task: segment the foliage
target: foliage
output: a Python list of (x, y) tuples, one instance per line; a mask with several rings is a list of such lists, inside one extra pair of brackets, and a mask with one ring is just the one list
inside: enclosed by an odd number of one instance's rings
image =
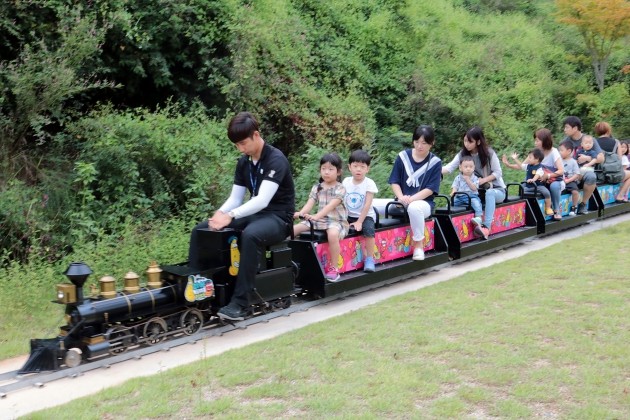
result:
[(122, 113), (114, 112), (109, 106), (95, 111), (88, 117), (68, 126), (67, 133), (72, 141), (79, 140), (81, 149), (80, 154), (76, 157), (73, 183), (79, 203), (69, 219), (70, 231), (80, 238), (86, 235), (93, 238), (101, 233), (113, 231), (126, 220), (150, 222), (184, 212), (190, 217), (209, 214), (211, 208), (215, 207), (231, 183), (233, 166), (237, 154), (230, 142), (225, 140), (225, 129), (223, 124), (208, 119), (198, 106), (184, 113), (178, 106), (170, 105), (155, 112), (139, 109)]
[(534, 16), (539, 13), (541, 7), (540, 3), (544, 3), (546, 0), (541, 1), (523, 0), (454, 0), (453, 4), (457, 6), (463, 6), (468, 10), (475, 13), (511, 13), (520, 12), (525, 14)]
[(64, 123), (71, 117), (73, 109), (69, 106), (69, 100), (93, 89), (101, 89), (112, 85), (103, 82), (91, 75), (82, 73), (81, 67), (98, 53), (103, 37), (103, 30), (95, 26), (94, 20), (88, 15), (83, 15), (81, 6), (70, 9), (60, 9), (59, 21), (56, 31), (58, 42), (55, 49), (51, 49), (44, 40), (36, 40), (23, 46), (17, 58), (0, 63), (0, 187), (4, 179), (16, 176), (31, 182), (37, 179), (39, 170), (37, 159), (39, 150)]
[(599, 91), (603, 92), (605, 85), (605, 78), (610, 56), (616, 46), (626, 37), (630, 34), (630, 3), (626, 0), (556, 0), (558, 10), (557, 15), (558, 21), (570, 25), (575, 26), (583, 38), (590, 57)]
[[(343, 156), (360, 147), (374, 155), (371, 174), (385, 195), (390, 193), (386, 182), (395, 154), (408, 145), (408, 135), (418, 124), (432, 124), (438, 137), (434, 152), (446, 161), (461, 147), (461, 134), (473, 125), (481, 125), (495, 150), (528, 148), (533, 130), (545, 126), (559, 133), (565, 115), (580, 115), (587, 128), (602, 118), (611, 122), (617, 135), (630, 132), (626, 110), (629, 75), (618, 70), (629, 64), (622, 49), (611, 54), (606, 88), (593, 94), (588, 65), (573, 29), (557, 26), (552, 1), (448, 0), (429, 2), (354, 0), (252, 0), (194, 0), (150, 2), (143, 0), (96, 0), (79, 4), (72, 0), (35, 0), (27, 2), (9, 1), (0, 6), (0, 192), (23, 197), (1, 206), (14, 216), (0, 230), (8, 238), (11, 256), (57, 258), (79, 239), (96, 238), (125, 227), (129, 219), (151, 224), (177, 213), (190, 220), (206, 213), (226, 197), (230, 184), (234, 151), (225, 141), (220, 122), (240, 110), (250, 110), (260, 118), (263, 137), (290, 156), (301, 196), (316, 179), (319, 153), (333, 150)], [(31, 226), (14, 215), (29, 214), (29, 203), (45, 195), (49, 198)], [(201, 167), (219, 168), (218, 178)], [(203, 148), (203, 136), (208, 137), (211, 148)], [(17, 185), (29, 187), (19, 193)]]
[[(314, 29), (293, 10), (288, 1), (259, 1), (243, 8), (236, 17), (235, 36), (229, 49), (234, 52), (231, 82), (225, 85), (223, 91), (233, 109), (248, 109), (260, 115), (266, 128), (264, 134), (288, 155), (299, 151), (307, 143), (330, 149), (334, 148), (340, 152), (370, 144), (374, 135), (375, 124), (373, 113), (360, 91), (361, 81), (346, 85), (335, 78), (336, 73), (322, 71), (317, 66), (340, 66), (339, 73), (353, 72), (342, 62), (321, 61), (319, 55), (328, 48), (316, 49), (317, 44), (312, 39)], [(335, 40), (342, 40), (341, 36), (329, 40), (337, 55), (347, 54), (348, 49), (335, 47)], [(334, 85), (338, 83), (344, 84), (342, 88)]]
[(461, 135), (473, 125), (481, 125), (494, 148), (501, 150), (506, 145), (529, 140), (532, 131), (541, 126), (556, 124), (563, 112), (554, 101), (557, 93), (572, 86), (563, 86), (554, 74), (571, 74), (571, 66), (563, 60), (563, 51), (529, 23), (526, 17), (519, 15), (510, 15), (495, 17), (491, 20), (486, 16), (472, 16), (460, 10), (452, 10), (441, 5), (414, 3), (409, 12), (419, 24), (450, 29), (432, 34), (418, 55), (416, 71), (416, 83), (422, 89), (420, 103), (429, 105), (427, 110), (420, 108), (415, 119), (433, 123), (441, 132), (440, 138), (447, 144), (437, 143), (438, 153), (448, 157), (461, 147)]
[(594, 124), (599, 121), (606, 121), (610, 122), (613, 129), (615, 137), (630, 137), (630, 116), (627, 111), (630, 107), (630, 94), (625, 83), (617, 83), (607, 87), (599, 94), (587, 94), (579, 95), (577, 99), (579, 103), (583, 103), (590, 110), (585, 120), (592, 124), (585, 126), (586, 130), (590, 132), (594, 129)]

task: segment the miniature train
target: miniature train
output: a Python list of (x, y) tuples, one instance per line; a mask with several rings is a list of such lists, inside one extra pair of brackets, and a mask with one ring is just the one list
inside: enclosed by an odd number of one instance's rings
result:
[[(409, 277), (452, 260), (470, 258), (509, 246), (538, 235), (545, 235), (587, 223), (595, 218), (606, 218), (630, 211), (630, 203), (615, 203), (620, 184), (598, 186), (589, 202), (588, 213), (568, 216), (571, 194), (562, 194), (563, 220), (556, 221), (545, 215), (542, 197), (526, 195), (518, 184), (511, 184), (505, 201), (497, 206), (489, 240), (474, 238), (471, 220), (474, 214), (469, 206), (453, 206), (450, 197), (437, 196), (434, 212), (425, 222), (425, 261), (412, 261), (410, 226), (403, 207), (395, 201), (387, 205), (384, 214), (377, 215), (375, 245), (376, 272), (362, 272), (364, 246), (363, 237), (354, 231), (341, 241), (341, 254), (338, 262), (341, 278), (336, 282), (327, 282), (323, 271), (329, 255), (324, 231), (312, 231), (267, 248), (261, 256), (250, 302), (250, 316), (290, 307), (297, 295), (313, 299), (350, 293), (360, 288), (393, 279)], [(197, 245), (202, 255), (203, 269), (191, 269), (185, 263), (159, 267), (155, 262), (148, 267), (146, 286), (140, 287), (138, 275), (131, 272), (126, 275), (124, 290), (116, 291), (114, 278), (107, 276), (100, 279), (100, 291), (95, 297), (83, 297), (83, 286), (92, 271), (84, 263), (72, 263), (65, 273), (71, 283), (58, 284), (56, 303), (64, 305), (67, 324), (61, 327), (58, 337), (47, 339), (32, 339), (30, 356), (19, 374), (33, 373), (77, 366), (83, 361), (122, 353), (133, 346), (154, 345), (172, 336), (193, 334), (207, 326), (221, 323), (215, 312), (230, 301), (238, 268), (239, 256), (238, 250), (239, 232), (227, 229), (221, 231), (201, 230)]]

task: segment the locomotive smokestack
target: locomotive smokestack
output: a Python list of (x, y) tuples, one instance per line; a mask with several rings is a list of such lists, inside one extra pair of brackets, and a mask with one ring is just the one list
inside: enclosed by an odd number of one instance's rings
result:
[(90, 268), (85, 263), (81, 262), (72, 262), (64, 273), (72, 283), (76, 286), (77, 292), (77, 303), (83, 302), (83, 286), (86, 281), (88, 277), (92, 272)]

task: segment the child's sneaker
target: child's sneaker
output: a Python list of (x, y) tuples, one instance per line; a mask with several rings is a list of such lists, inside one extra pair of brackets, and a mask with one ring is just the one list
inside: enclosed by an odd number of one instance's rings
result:
[(363, 271), (366, 272), (374, 272), (375, 270), (375, 263), (373, 258), (371, 257), (366, 257), (365, 261), (364, 262), (364, 267)]
[(336, 282), (340, 278), (339, 271), (337, 268), (330, 266), (326, 271), (326, 272), (325, 276), (328, 281), (332, 282)]
[(569, 214), (569, 216), (575, 216), (577, 211), (577, 207), (575, 206), (571, 206)]
[(414, 250), (412, 259), (415, 261), (421, 261), (425, 259), (425, 257), (423, 249), (420, 247), (418, 247), (414, 249)]

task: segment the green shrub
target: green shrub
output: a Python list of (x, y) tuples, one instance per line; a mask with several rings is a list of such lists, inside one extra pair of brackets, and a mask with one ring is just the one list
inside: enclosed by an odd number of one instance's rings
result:
[(81, 151), (75, 163), (73, 182), (78, 202), (70, 220), (72, 232), (79, 238), (85, 236), (93, 238), (103, 231), (114, 231), (127, 220), (148, 223), (183, 213), (189, 217), (205, 215), (222, 202), (232, 180), (233, 164), (237, 156), (236, 150), (226, 138), (224, 124), (208, 119), (200, 108), (196, 107), (185, 113), (178, 106), (170, 105), (158, 111), (137, 110), (120, 113), (106, 106), (68, 127), (66, 141), (79, 141)]

